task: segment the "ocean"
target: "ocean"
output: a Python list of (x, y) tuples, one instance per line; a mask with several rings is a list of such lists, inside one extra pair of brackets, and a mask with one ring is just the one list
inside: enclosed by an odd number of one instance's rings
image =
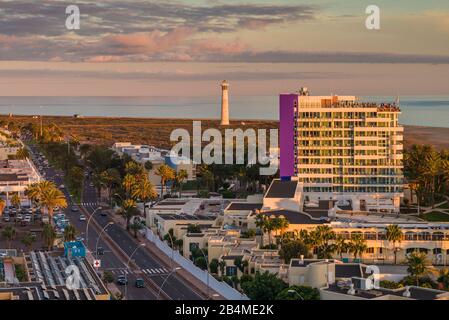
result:
[[(59, 115), (70, 116), (76, 114), (84, 116), (139, 117), (158, 118), (220, 118), (220, 99), (216, 97), (0, 97), (0, 114), (33, 115)], [(400, 117), (400, 123), (406, 125), (414, 125), (436, 127), (449, 127), (449, 96), (401, 96), (400, 103), (402, 113)], [(269, 120), (278, 120), (278, 96), (230, 96), (230, 118), (248, 120), (252, 119)], [(397, 97), (366, 97), (362, 96), (358, 98), (363, 101), (388, 102), (394, 102)]]

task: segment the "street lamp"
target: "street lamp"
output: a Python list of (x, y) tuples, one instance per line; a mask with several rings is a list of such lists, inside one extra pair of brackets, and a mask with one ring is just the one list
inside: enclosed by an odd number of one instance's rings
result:
[(304, 298), (295, 290), (289, 289), (291, 290), (286, 291), (290, 294), (294, 294), (296, 295), (301, 299), (299, 300), (304, 300)]
[[(145, 243), (142, 243), (138, 245), (129, 257), (126, 266), (127, 271), (129, 268), (129, 264), (133, 256), (137, 251), (140, 248), (145, 246)], [(127, 293), (128, 279), (126, 276), (125, 291), (125, 299), (126, 301)]]
[(170, 232), (167, 233), (168, 235), (172, 245), (171, 248), (172, 249), (171, 252), (171, 269), (173, 269), (174, 265), (174, 242), (172, 237), (170, 233)]
[(87, 222), (85, 236), (86, 234), (86, 246), (88, 250), (88, 242), (89, 238), (88, 234), (88, 230), (90, 222), (94, 215), (97, 211), (102, 209), (101, 205), (100, 207), (96, 208), (92, 213), (89, 218)]
[(203, 249), (198, 250), (202, 253), (205, 260), (206, 266), (207, 283), (207, 300), (211, 299), (210, 298), (210, 294), (209, 277), (209, 265), (208, 260), (203, 250)]
[(114, 224), (114, 222), (110, 221), (112, 222), (110, 222), (103, 228), (99, 234), (97, 239), (95, 248), (96, 248), (95, 253), (96, 261), (98, 258), (98, 247), (99, 241), (103, 232), (109, 227), (109, 226)]
[(157, 299), (155, 300), (159, 300), (160, 294), (162, 290), (163, 287), (170, 276), (178, 270), (182, 269), (180, 268), (182, 267), (177, 267), (173, 269), (172, 270), (167, 276), (164, 280), (162, 284), (159, 289), (157, 296)]

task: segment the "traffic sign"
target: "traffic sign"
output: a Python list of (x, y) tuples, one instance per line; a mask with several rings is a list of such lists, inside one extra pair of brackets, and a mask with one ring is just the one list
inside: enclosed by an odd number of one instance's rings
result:
[(94, 268), (98, 268), (97, 269), (101, 267), (101, 260), (94, 260), (93, 264)]

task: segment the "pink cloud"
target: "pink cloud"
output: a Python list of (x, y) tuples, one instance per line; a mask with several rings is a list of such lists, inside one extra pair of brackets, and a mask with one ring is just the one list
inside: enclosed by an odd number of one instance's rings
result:
[(191, 51), (197, 54), (208, 54), (212, 53), (229, 54), (231, 55), (241, 53), (248, 50), (248, 46), (243, 43), (238, 39), (230, 42), (225, 42), (214, 39), (201, 39), (203, 40), (198, 40), (193, 43), (191, 47)]
[(178, 28), (174, 30), (164, 33), (157, 30), (146, 33), (140, 33), (113, 35), (105, 37), (102, 41), (102, 45), (109, 49), (117, 51), (117, 54), (149, 54), (162, 52), (166, 50), (172, 49), (180, 44), (189, 37), (195, 33), (195, 30), (190, 28)]
[(99, 56), (93, 56), (88, 58), (83, 61), (88, 62), (97, 63), (108, 62), (124, 62), (128, 60), (124, 57), (120, 56), (102, 55), (97, 55)]

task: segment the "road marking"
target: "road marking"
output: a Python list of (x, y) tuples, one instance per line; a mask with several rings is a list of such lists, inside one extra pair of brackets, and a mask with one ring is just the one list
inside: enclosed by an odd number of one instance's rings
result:
[(163, 269), (161, 268), (157, 269), (161, 271), (161, 273), (163, 273), (167, 272)]

